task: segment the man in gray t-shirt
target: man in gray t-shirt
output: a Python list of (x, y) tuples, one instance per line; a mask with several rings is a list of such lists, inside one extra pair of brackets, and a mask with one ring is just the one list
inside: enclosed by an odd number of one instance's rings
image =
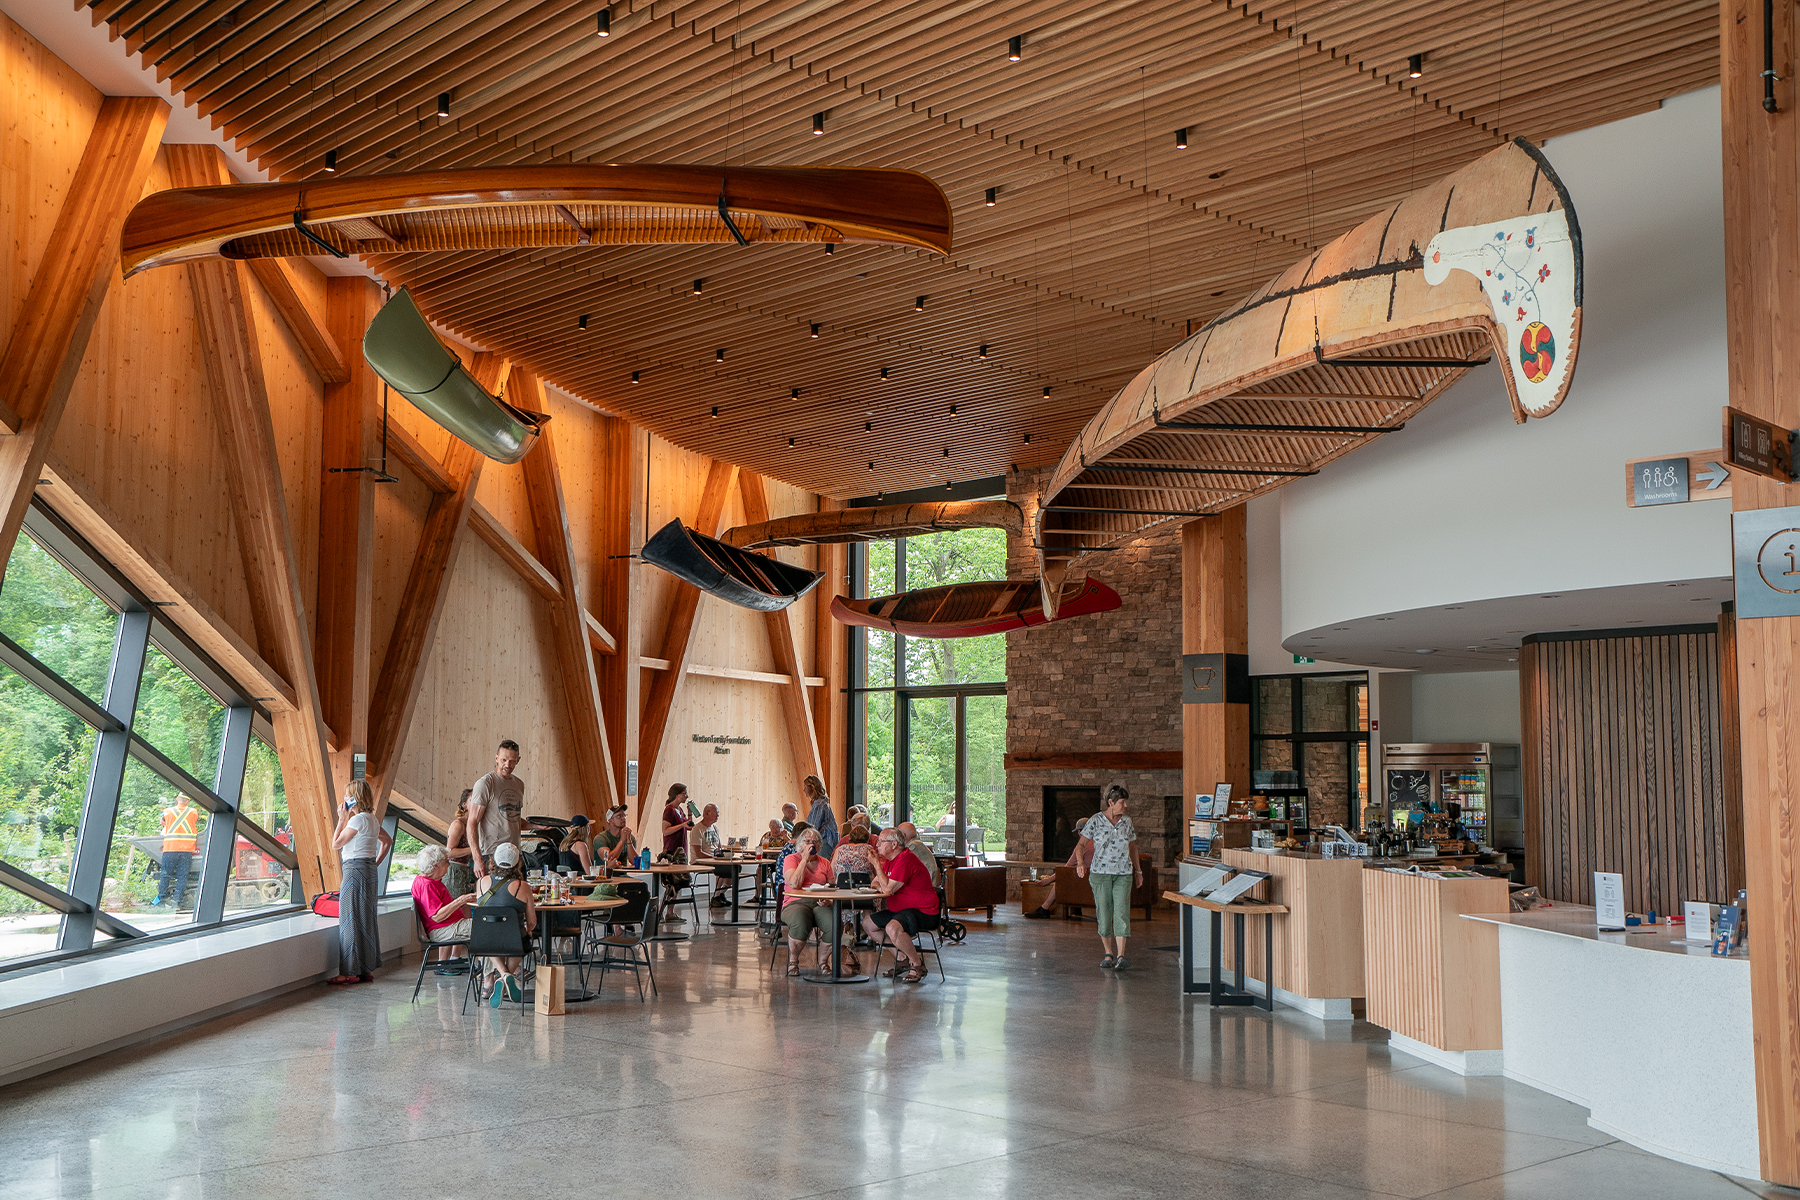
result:
[(493, 851), (501, 844), (519, 845), (523, 811), (524, 783), (514, 773), (520, 760), (520, 753), (516, 741), (506, 740), (500, 743), (495, 758), (495, 769), (475, 782), (468, 803), (467, 831), (472, 854), (472, 865), (477, 876), (484, 877), (488, 874), (488, 863)]

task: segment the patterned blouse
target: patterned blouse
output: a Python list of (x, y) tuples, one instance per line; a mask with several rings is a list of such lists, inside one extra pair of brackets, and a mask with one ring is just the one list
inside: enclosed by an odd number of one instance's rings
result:
[(1102, 812), (1091, 817), (1083, 828), (1083, 835), (1093, 843), (1094, 854), (1089, 870), (1095, 874), (1134, 875), (1136, 868), (1129, 855), (1129, 845), (1135, 838), (1135, 831), (1129, 816), (1121, 816), (1116, 826)]
[(859, 872), (872, 874), (873, 869), (870, 860), (874, 845), (867, 843), (855, 843), (844, 841), (839, 844), (832, 857), (833, 878), (840, 872)]

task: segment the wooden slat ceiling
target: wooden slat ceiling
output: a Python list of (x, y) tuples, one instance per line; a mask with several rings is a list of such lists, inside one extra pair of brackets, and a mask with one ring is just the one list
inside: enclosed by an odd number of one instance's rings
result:
[[(985, 3), (974, 0), (706, 0), (612, 5), (610, 37), (595, 37), (597, 3), (537, 0), (91, 0), (91, 13), (276, 178), (316, 175), (329, 149), (348, 173), (523, 163), (618, 161), (902, 167), (927, 173), (948, 193), (958, 222), (953, 255), (818, 245), (591, 247), (367, 258), (384, 279), (409, 285), (430, 317), (595, 405), (630, 416), (679, 444), (839, 498), (1052, 463), (1102, 402), (1183, 333), (1381, 207), (1516, 135), (1541, 140), (1641, 111), (1717, 78), (1717, 4), (1711, 0), (1554, 0), (1530, 6), (1493, 0), (1303, 0), (1266, 7), (1201, 0)], [(1406, 77), (1413, 53), (1425, 55), (1422, 79)], [(1009, 37), (1022, 36), (1022, 61), (1008, 62)], [(446, 91), (452, 116), (434, 115)]]

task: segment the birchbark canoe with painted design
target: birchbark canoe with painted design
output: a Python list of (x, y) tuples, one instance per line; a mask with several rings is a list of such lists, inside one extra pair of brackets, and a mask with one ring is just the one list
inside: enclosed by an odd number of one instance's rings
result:
[(641, 560), (677, 576), (705, 592), (750, 610), (769, 612), (785, 609), (819, 582), (823, 573), (788, 564), (773, 557), (747, 551), (687, 529), (678, 518), (668, 523), (642, 547)]
[(949, 253), (953, 218), (945, 195), (928, 177), (911, 171), (855, 168), (728, 168), (700, 165), (615, 164), (498, 167), (400, 173), (295, 182), (170, 189), (147, 196), (134, 207), (124, 226), (120, 250), (124, 273), (214, 256), (232, 259), (354, 253), (377, 254), (612, 245), (781, 242), (865, 242), (913, 247)]
[(1564, 187), (1539, 150), (1523, 139), (1506, 144), (1383, 211), (1296, 264), (1148, 365), (1092, 418), (1047, 478), (1034, 524), (1045, 613), (1056, 613), (1064, 573), (1084, 554), (1130, 540), (1161, 524), (1219, 513), (1319, 469), (1378, 436), (1391, 434), (1473, 368), (1498, 358), (1516, 421), (1551, 415), (1563, 401), (1573, 374), (1581, 331), (1582, 263), (1579, 225)]
[(1114, 589), (1091, 577), (1067, 584), (1056, 614), (1047, 617), (1038, 599), (1037, 585), (1031, 581), (987, 581), (957, 584), (868, 599), (833, 598), (831, 613), (841, 623), (891, 631), (910, 637), (940, 639), (970, 637), (1032, 627), (1046, 622), (1118, 609), (1122, 601)]
[(723, 540), (746, 549), (780, 546), (876, 541), (973, 528), (998, 528), (1017, 538), (1024, 533), (1023, 511), (1011, 500), (946, 501), (853, 508), (798, 515), (733, 528), (723, 535)]

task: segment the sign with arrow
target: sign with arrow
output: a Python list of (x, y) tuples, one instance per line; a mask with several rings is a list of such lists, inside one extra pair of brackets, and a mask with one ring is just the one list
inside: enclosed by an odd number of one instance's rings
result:
[(1724, 454), (1717, 450), (1706, 450), (1628, 460), (1626, 498), (1629, 507), (1645, 507), (1701, 500), (1729, 500), (1732, 494), (1731, 479), (1733, 473)]

